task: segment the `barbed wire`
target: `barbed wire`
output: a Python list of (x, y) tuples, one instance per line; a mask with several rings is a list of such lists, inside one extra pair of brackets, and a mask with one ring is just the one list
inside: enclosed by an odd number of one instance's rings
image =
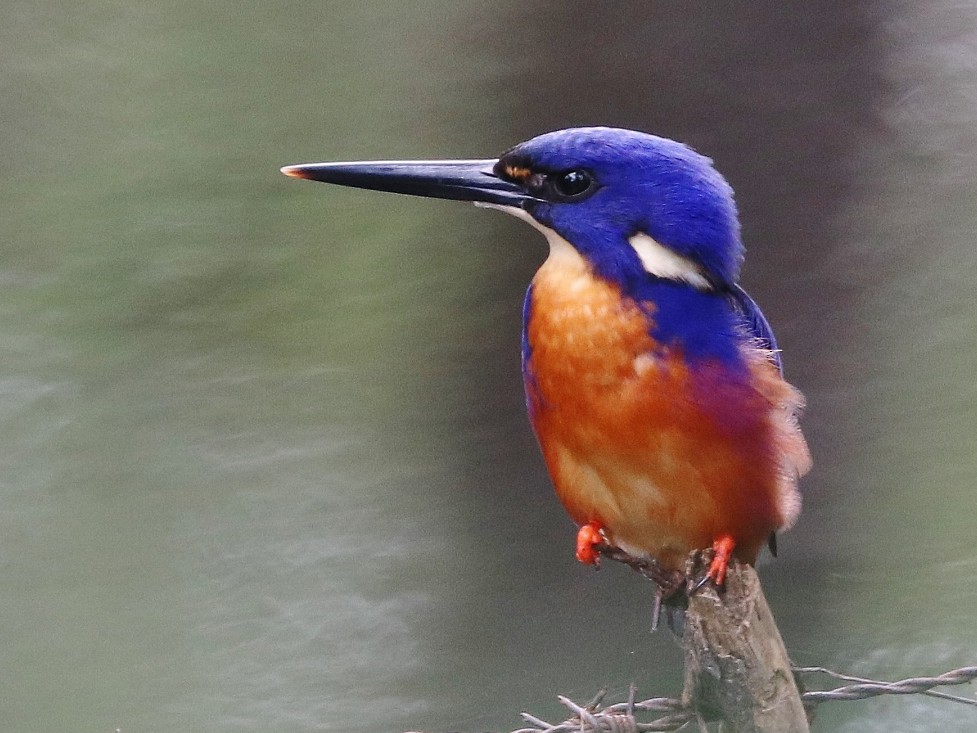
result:
[[(522, 718), (532, 726), (518, 729), (511, 733), (651, 733), (677, 730), (696, 720), (704, 731), (705, 722), (695, 709), (674, 698), (653, 698), (635, 702), (636, 688), (632, 684), (627, 701), (601, 707), (607, 690), (600, 691), (594, 699), (585, 705), (580, 705), (561, 695), (558, 700), (573, 713), (570, 718), (560, 723), (550, 723), (528, 713), (522, 713)], [(963, 684), (977, 680), (977, 666), (967, 666), (932, 677), (914, 677), (892, 682), (873, 680), (838, 673), (822, 667), (797, 667), (792, 670), (798, 674), (821, 674), (856, 683), (829, 690), (815, 690), (802, 693), (801, 698), (806, 709), (810, 712), (823, 702), (860, 700), (883, 695), (923, 694), (976, 707), (977, 700), (943, 693), (931, 688)], [(638, 720), (638, 712), (665, 714), (656, 719), (642, 722)]]
[(876, 696), (890, 694), (894, 695), (921, 694), (977, 707), (977, 699), (965, 698), (930, 689), (934, 687), (964, 684), (977, 679), (977, 666), (970, 666), (947, 672), (935, 677), (916, 677), (888, 683), (843, 674), (821, 667), (797, 667), (792, 670), (799, 674), (824, 674), (838, 679), (859, 683), (826, 691), (810, 691), (802, 694), (802, 700), (806, 706), (813, 707), (822, 702), (865, 699)]

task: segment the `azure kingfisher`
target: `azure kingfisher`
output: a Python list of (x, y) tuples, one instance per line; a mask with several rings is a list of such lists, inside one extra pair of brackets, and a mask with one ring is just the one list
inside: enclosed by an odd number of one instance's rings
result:
[(593, 127), (559, 130), (530, 139), (489, 160), (335, 162), (287, 166), (281, 171), (291, 177), (403, 194), (467, 201), (515, 215), (543, 233), (550, 253), (532, 280), (524, 304), (522, 363), (528, 412), (558, 497), (579, 527), (575, 554), (582, 563), (598, 564), (600, 544), (608, 544), (673, 571), (683, 571), (690, 551), (712, 547), (714, 556), (703, 579), (722, 587), (731, 557), (753, 564), (765, 541), (775, 551), (776, 533), (792, 526), (801, 508), (797, 480), (811, 468), (811, 457), (797, 421), (804, 399), (783, 377), (781, 360), (771, 328), (757, 305), (737, 283), (744, 252), (731, 188), (708, 159), (680, 142), (632, 130)]

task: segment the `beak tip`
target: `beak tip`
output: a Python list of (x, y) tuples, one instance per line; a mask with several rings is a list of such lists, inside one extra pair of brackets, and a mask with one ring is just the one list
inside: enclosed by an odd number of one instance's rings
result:
[(280, 172), (286, 176), (299, 179), (303, 179), (307, 178), (302, 166), (293, 165), (291, 166), (285, 166), (280, 169)]

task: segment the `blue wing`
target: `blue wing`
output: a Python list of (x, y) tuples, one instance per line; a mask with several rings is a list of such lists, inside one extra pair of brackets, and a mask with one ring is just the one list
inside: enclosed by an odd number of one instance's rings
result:
[(737, 312), (742, 316), (743, 322), (752, 336), (758, 340), (763, 348), (769, 349), (772, 353), (772, 357), (779, 371), (783, 374), (783, 367), (777, 343), (771, 327), (759, 307), (745, 291), (739, 285), (735, 284), (728, 290), (731, 300)]

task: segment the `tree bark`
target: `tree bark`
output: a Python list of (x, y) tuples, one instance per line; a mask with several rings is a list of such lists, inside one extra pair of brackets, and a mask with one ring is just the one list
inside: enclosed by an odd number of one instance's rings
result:
[(752, 567), (737, 562), (730, 564), (724, 592), (720, 594), (710, 584), (692, 594), (688, 601), (683, 638), (686, 660), (683, 702), (693, 705), (706, 720), (715, 719), (723, 721), (723, 733), (809, 733), (809, 725), (782, 638), (763, 594), (757, 574)]

